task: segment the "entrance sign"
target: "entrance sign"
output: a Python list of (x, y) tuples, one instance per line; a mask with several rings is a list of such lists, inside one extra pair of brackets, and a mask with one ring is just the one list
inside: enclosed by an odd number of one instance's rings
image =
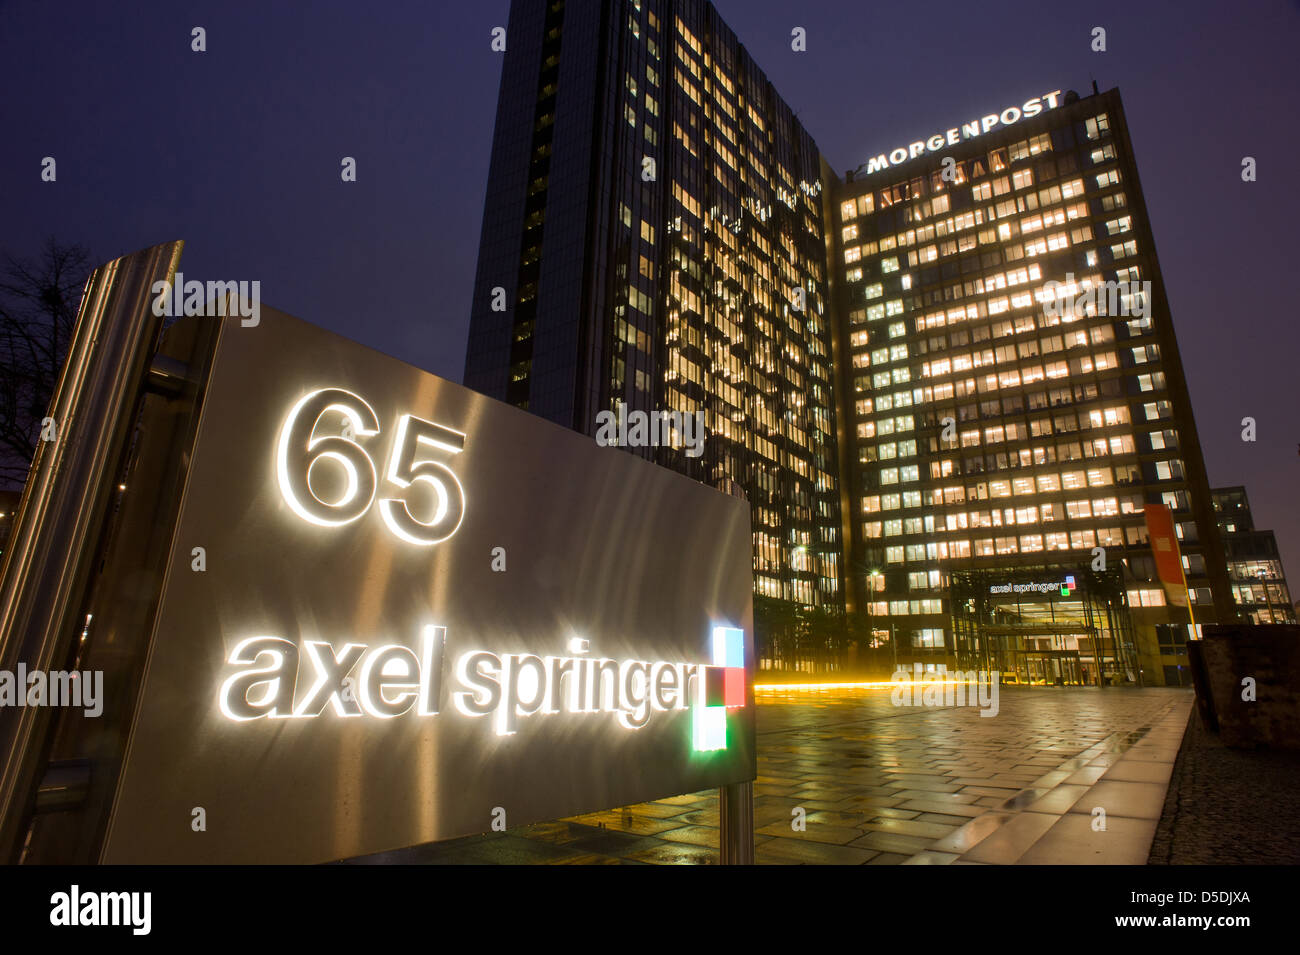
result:
[[(503, 809), (508, 827), (753, 780), (754, 750), (751, 536), (747, 503), (263, 306), (258, 326), (223, 323), (211, 366), (139, 699), (101, 859), (111, 863), (317, 863), (486, 831)], [(196, 806), (204, 809), (204, 832), (189, 825)], [(204, 548), (204, 567), (191, 563), (193, 549)]]
[(1073, 594), (1077, 586), (1074, 575), (1065, 575), (1062, 579), (1049, 582), (1034, 581), (1030, 582), (1011, 582), (990, 585), (987, 591), (991, 594), (1023, 594), (1027, 593), (1040, 595), (1054, 593), (1067, 597)]

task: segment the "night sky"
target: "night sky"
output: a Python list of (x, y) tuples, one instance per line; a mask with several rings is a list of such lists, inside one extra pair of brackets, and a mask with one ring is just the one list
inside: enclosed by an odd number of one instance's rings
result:
[[(501, 61), (489, 48), (490, 29), (507, 22), (508, 2), (107, 4), (40, 1), (0, 3), (0, 251), (34, 256), (46, 236), (88, 246), (96, 263), (175, 237), (187, 241), (181, 269), (192, 278), (261, 280), (263, 301), (456, 381), (461, 377)], [(718, 0), (716, 5), (841, 174), (879, 152), (1055, 89), (1121, 88), (1212, 485), (1246, 484), (1259, 526), (1276, 529), (1293, 587), (1300, 584), (1300, 442), (1295, 291), (1300, 203), (1300, 139), (1295, 116), (1300, 97), (1300, 3), (1038, 3), (891, 3)], [(340, 159), (357, 158), (358, 182), (340, 182)], [(1258, 182), (1241, 182), (1241, 157), (1257, 158)], [(793, 26), (807, 29), (808, 52), (789, 49)], [(207, 29), (207, 53), (190, 51), (193, 26)], [(44, 156), (57, 159), (57, 183), (39, 180)], [(1107, 29), (1107, 53), (1090, 50), (1093, 27)], [(1257, 419), (1257, 443), (1240, 440), (1245, 415)]]

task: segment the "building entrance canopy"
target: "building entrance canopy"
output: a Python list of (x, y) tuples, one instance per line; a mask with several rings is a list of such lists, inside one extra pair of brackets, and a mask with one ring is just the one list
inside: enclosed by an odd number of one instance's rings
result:
[(1056, 566), (1027, 568), (956, 571), (951, 574), (953, 633), (959, 668), (1000, 671), (1007, 682), (1096, 684), (1130, 682), (1136, 678), (1133, 632), (1120, 570), (1093, 571), (1089, 566)]

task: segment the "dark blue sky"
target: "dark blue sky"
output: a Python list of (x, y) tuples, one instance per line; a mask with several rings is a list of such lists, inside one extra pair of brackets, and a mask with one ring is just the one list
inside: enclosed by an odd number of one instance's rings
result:
[[(490, 29), (507, 21), (508, 2), (101, 4), (21, 0), (0, 5), (0, 250), (33, 255), (46, 235), (88, 246), (97, 262), (175, 237), (187, 240), (182, 269), (192, 277), (261, 280), (263, 301), (452, 379), (460, 381), (501, 61), (489, 48)], [(1044, 3), (891, 3), (718, 0), (717, 6), (841, 174), (870, 155), (1053, 89), (1122, 89), (1212, 484), (1246, 484), (1260, 525), (1275, 528), (1294, 584), (1300, 584), (1300, 443), (1295, 282), (1300, 216), (1300, 143), (1295, 116), (1300, 97), (1300, 4), (1293, 2)], [(1258, 160), (1258, 182), (1240, 182), (1240, 160), (1248, 154)], [(340, 182), (342, 156), (357, 157), (358, 183)], [(190, 52), (190, 29), (206, 27), (208, 52)], [(57, 158), (58, 182), (39, 181), (43, 156)], [(793, 26), (808, 30), (808, 52), (789, 50)], [(1258, 442), (1239, 439), (1243, 416), (1258, 420)], [(1108, 52), (1090, 51), (1094, 26), (1107, 29)]]

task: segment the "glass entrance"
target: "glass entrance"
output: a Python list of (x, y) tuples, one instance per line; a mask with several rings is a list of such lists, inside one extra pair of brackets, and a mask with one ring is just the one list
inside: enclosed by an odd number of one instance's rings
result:
[(1118, 682), (1121, 674), (1132, 668), (1133, 652), (1131, 626), (1120, 571), (1094, 572), (1085, 568), (1021, 568), (1014, 571), (957, 571), (951, 575), (954, 642), (960, 667), (1001, 671), (1005, 682), (1039, 685), (1094, 686)]

